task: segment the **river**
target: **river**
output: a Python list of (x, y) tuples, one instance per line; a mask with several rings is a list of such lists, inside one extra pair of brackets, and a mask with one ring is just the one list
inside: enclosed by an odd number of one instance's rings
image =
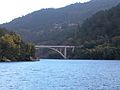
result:
[(120, 61), (94, 61), (90, 60), (86, 61), (82, 60), (81, 61), (67, 60), (66, 61), (62, 60), (40, 60), (42, 61), (30, 62), (16, 62), (4, 63), (0, 63), (0, 90), (120, 90)]

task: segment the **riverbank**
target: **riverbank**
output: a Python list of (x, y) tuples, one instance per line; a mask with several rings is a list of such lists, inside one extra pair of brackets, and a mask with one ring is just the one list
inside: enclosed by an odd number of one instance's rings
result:
[(0, 62), (28, 62), (35, 61), (39, 61), (39, 59), (35, 57), (33, 58), (34, 57), (25, 58), (21, 58), (17, 59), (13, 58), (14, 59), (9, 59), (5, 57), (4, 57), (0, 59)]

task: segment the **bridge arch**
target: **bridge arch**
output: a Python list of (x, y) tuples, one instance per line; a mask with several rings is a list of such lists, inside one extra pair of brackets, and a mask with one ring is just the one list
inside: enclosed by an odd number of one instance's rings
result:
[(65, 55), (60, 51), (58, 49), (52, 48), (48, 48), (58, 53), (65, 59), (67, 58), (66, 55)]
[(35, 48), (38, 49), (43, 48), (47, 48), (56, 52), (61, 55), (64, 59), (67, 59), (67, 50), (68, 48), (72, 48), (72, 51), (74, 51), (74, 47), (76, 46), (46, 46), (40, 45), (36, 45)]

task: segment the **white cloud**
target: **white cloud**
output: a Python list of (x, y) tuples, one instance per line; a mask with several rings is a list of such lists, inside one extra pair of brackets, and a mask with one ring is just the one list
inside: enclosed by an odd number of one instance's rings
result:
[(62, 7), (66, 5), (67, 5), (77, 2), (81, 2), (90, 1), (88, 0), (58, 0), (60, 1), (56, 0), (0, 0), (0, 23), (11, 21), (13, 19), (18, 17), (29, 13), (40, 9), (43, 8), (47, 8), (56, 7), (54, 8)]

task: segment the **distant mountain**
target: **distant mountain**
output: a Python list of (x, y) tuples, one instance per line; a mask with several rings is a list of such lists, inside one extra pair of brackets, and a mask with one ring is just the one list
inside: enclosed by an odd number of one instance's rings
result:
[(97, 12), (101, 10), (109, 9), (110, 8), (117, 5), (119, 2), (120, 4), (120, 0), (92, 0), (92, 1), (84, 3), (78, 3), (72, 4), (68, 6), (62, 8), (56, 9), (51, 8), (47, 9), (43, 9), (38, 11), (36, 11), (25, 16), (17, 18), (10, 22), (5, 24), (0, 25), (0, 27), (4, 27), (8, 29), (16, 32), (20, 34), (25, 40), (35, 42), (33, 43), (46, 44), (60, 44), (64, 41), (66, 40), (73, 35), (75, 29), (78, 24), (82, 24), (85, 19), (91, 16)]

